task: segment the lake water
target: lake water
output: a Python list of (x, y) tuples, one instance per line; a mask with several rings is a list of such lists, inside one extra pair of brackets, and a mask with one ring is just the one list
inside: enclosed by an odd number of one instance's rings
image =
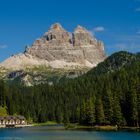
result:
[(40, 126), (38, 127), (18, 128), (14, 128), (0, 129), (0, 140), (140, 140), (140, 132), (113, 132), (95, 131), (77, 130), (71, 130), (73, 131), (68, 130), (64, 130), (62, 126)]

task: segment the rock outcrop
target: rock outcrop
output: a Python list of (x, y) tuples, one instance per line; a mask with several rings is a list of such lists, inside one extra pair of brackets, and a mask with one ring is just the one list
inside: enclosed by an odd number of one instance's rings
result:
[(55, 23), (57, 24), (52, 25), (48, 31), (40, 38), (35, 41), (31, 47), (27, 47), (24, 53), (22, 54), (16, 55), (9, 58), (8, 59), (1, 63), (1, 65), (7, 68), (20, 69), (26, 68), (27, 67), (44, 65), (48, 67), (59, 68), (67, 68), (69, 69), (77, 67), (90, 67), (90, 68), (95, 66), (106, 58), (104, 50), (104, 46), (102, 42), (101, 41), (97, 41), (86, 29), (80, 26), (77, 26), (73, 33), (70, 33), (65, 30), (59, 23)]

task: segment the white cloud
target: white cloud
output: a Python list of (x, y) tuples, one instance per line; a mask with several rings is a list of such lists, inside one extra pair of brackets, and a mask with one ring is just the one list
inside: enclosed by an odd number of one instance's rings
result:
[(99, 32), (104, 32), (106, 29), (102, 26), (98, 26), (96, 27), (91, 30), (89, 30), (89, 33), (92, 35), (94, 35)]
[(3, 44), (0, 44), (0, 49), (4, 49), (7, 48), (7, 45)]
[(103, 26), (100, 26), (96, 27), (92, 30), (95, 32), (101, 32), (105, 31), (105, 28)]

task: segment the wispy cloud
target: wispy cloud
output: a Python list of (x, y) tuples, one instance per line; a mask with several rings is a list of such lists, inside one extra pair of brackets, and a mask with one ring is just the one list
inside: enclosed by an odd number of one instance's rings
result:
[(113, 39), (112, 43), (107, 45), (107, 49), (109, 50), (118, 51), (124, 51), (135, 52), (133, 53), (138, 52), (140, 52), (140, 34), (139, 29), (136, 35), (136, 33), (134, 34), (126, 34), (116, 35), (112, 34), (112, 39)]
[(140, 7), (139, 7), (135, 9), (136, 12), (140, 12)]
[(136, 2), (140, 2), (140, 0), (133, 0)]
[(131, 35), (127, 35), (123, 34), (125, 35), (120, 35), (114, 36), (112, 35), (115, 40), (121, 42), (139, 42), (140, 44), (140, 37), (138, 33), (137, 34)]
[(124, 43), (117, 43), (119, 44), (115, 44), (114, 47), (120, 50), (124, 50), (127, 49), (128, 46)]
[(105, 31), (105, 28), (103, 26), (100, 26), (96, 27), (92, 30), (95, 32), (101, 32)]
[(8, 47), (8, 46), (4, 44), (0, 44), (0, 49), (4, 49)]
[(94, 28), (90, 30), (89, 29), (89, 33), (91, 33), (93, 35), (97, 34), (95, 33), (104, 32), (106, 29), (102, 26), (98, 26)]
[(114, 49), (112, 50), (122, 51), (135, 52), (139, 52), (140, 48), (140, 44), (134, 43), (135, 42), (130, 43), (122, 42), (124, 43), (119, 43), (113, 44), (109, 46), (108, 45), (108, 49)]
[(137, 34), (140, 35), (140, 29), (138, 32), (137, 30)]

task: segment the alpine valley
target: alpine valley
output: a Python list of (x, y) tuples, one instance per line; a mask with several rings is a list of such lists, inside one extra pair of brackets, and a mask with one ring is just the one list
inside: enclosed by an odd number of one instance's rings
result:
[(105, 130), (107, 125), (107, 129), (113, 126), (113, 130), (121, 128), (133, 128), (140, 131), (140, 57), (140, 53), (135, 54), (123, 51), (117, 52), (106, 58), (102, 41), (97, 41), (85, 28), (78, 26), (72, 34), (64, 30), (61, 25), (57, 23), (51, 26), (47, 33), (44, 34), (41, 38), (36, 40), (31, 47), (26, 47), (25, 52), (24, 53), (12, 56), (1, 63), (0, 96), (0, 116), (13, 115), (17, 114), (25, 116), (25, 117), (30, 124), (34, 122), (39, 123), (49, 122), (49, 121), (61, 124), (65, 124), (66, 128), (71, 127), (72, 122), (72, 128), (76, 128), (82, 126), (90, 126), (90, 128), (95, 128), (99, 129), (101, 125)]

